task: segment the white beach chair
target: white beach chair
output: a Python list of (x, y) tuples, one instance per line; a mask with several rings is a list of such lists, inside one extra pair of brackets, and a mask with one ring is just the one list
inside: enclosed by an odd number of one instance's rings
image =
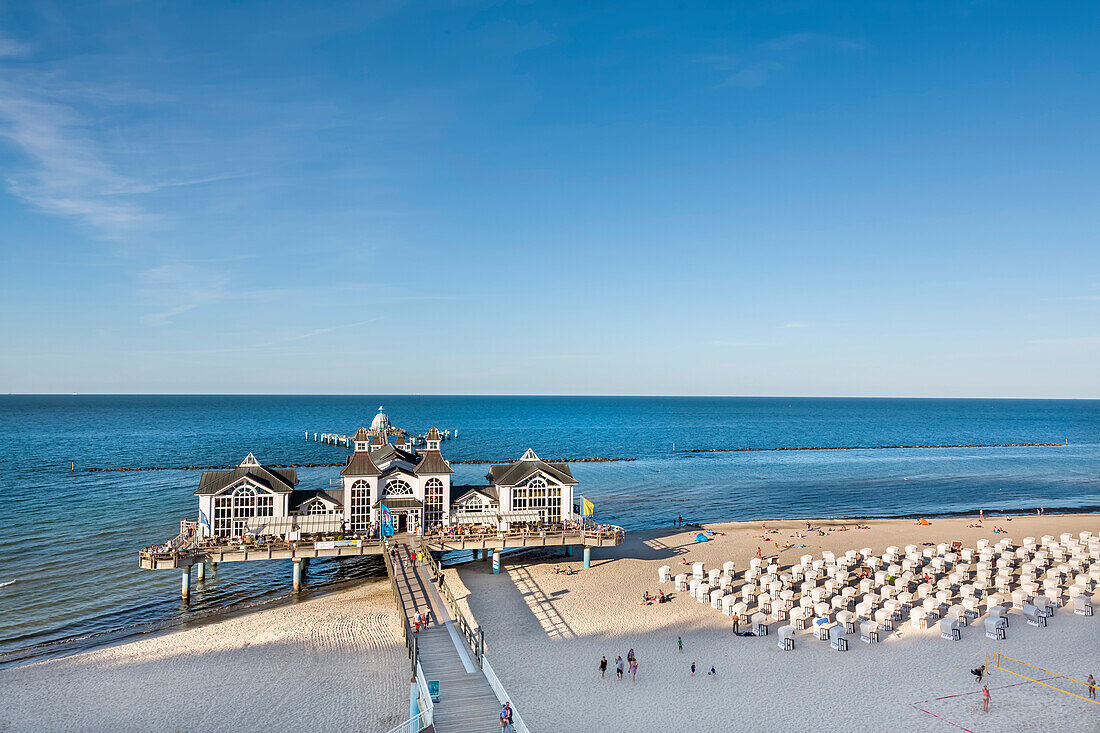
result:
[(1072, 598), (1074, 614), (1086, 616), (1094, 616), (1094, 610), (1089, 596), (1079, 595)]
[(1047, 624), (1047, 618), (1041, 614), (1038, 608), (1034, 605), (1029, 603), (1023, 606), (1022, 612), (1027, 624), (1031, 626), (1040, 627), (1045, 627)]
[(700, 578), (694, 577), (689, 581), (689, 588), (691, 597), (694, 598), (697, 596), (697, 589), (703, 582)]
[[(735, 595), (725, 595), (722, 599), (722, 613), (727, 616), (731, 616), (735, 614), (734, 605), (739, 602)], [(747, 609), (747, 605), (742, 601), (741, 602)]]
[(674, 580), (675, 582), (675, 591), (681, 591), (688, 590), (688, 580), (686, 574), (681, 573), (676, 575)]
[(795, 630), (789, 626), (783, 626), (778, 629), (778, 647), (786, 652), (794, 649), (794, 640)]
[(694, 578), (702, 580), (705, 576), (704, 567), (704, 562), (692, 562), (692, 574)]
[(868, 621), (860, 624), (860, 641), (867, 643), (879, 643), (879, 630), (877, 624), (873, 621)]
[(941, 634), (941, 638), (957, 641), (961, 640), (961, 631), (959, 627), (959, 623), (956, 618), (942, 618), (939, 624)]
[(837, 651), (848, 651), (848, 640), (845, 631), (842, 627), (838, 626), (832, 636), (831, 642), (830, 643), (832, 648)]
[(851, 611), (845, 610), (841, 610), (836, 613), (836, 619), (838, 624), (843, 627), (845, 632), (854, 634), (856, 631), (857, 618)]
[(930, 621), (928, 613), (924, 608), (919, 607), (913, 609), (910, 614), (910, 624), (914, 629), (925, 630), (930, 628)]
[(807, 625), (807, 612), (805, 608), (799, 607), (794, 607), (788, 613), (788, 623), (796, 630), (804, 630)]
[(736, 565), (734, 561), (727, 561), (723, 563), (723, 573), (732, 577), (735, 573), (735, 569)]
[(1054, 609), (1051, 604), (1051, 599), (1044, 595), (1033, 598), (1033, 603), (1041, 615), (1048, 618), (1052, 617), (1054, 613)]
[(736, 616), (739, 625), (750, 626), (750, 616), (748, 612), (748, 605), (741, 601), (733, 603), (732, 608), (732, 615)]
[(830, 633), (831, 621), (826, 617), (816, 617), (812, 623), (814, 637), (822, 641), (828, 641), (830, 637)]
[(721, 610), (722, 601), (725, 595), (724, 591), (720, 589), (712, 589), (709, 594), (711, 607), (715, 610)]
[(702, 582), (696, 587), (696, 600), (700, 603), (706, 603), (709, 599), (710, 587), (708, 583)]
[(881, 608), (874, 611), (874, 622), (878, 625), (879, 629), (888, 633), (893, 631), (893, 622), (891, 610), (885, 608)]
[(708, 572), (707, 579), (708, 577), (708, 582), (712, 587), (716, 587), (720, 585), (720, 579), (722, 575), (722, 571), (718, 569), (712, 569)]
[(984, 623), (985, 637), (992, 639), (1000, 639), (1002, 640), (1006, 638), (1006, 628), (1000, 624), (1001, 618), (990, 616), (985, 619)]
[(757, 612), (752, 615), (751, 620), (753, 633), (758, 636), (766, 636), (769, 632), (769, 622), (768, 617), (765, 613)]
[(667, 565), (663, 565), (658, 570), (658, 574), (659, 582), (669, 582), (671, 575), (671, 567)]
[(772, 608), (772, 596), (768, 593), (762, 593), (756, 596), (756, 602), (760, 611), (764, 613), (770, 613)]

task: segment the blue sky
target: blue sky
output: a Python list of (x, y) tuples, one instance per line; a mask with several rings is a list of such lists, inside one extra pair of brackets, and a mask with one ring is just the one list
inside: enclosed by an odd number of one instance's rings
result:
[(1100, 48), (1095, 4), (956, 3), (322, 3), (126, 2), (0, 3), (0, 392), (516, 393), (1100, 397), (1100, 251), (1097, 196), (1100, 165)]

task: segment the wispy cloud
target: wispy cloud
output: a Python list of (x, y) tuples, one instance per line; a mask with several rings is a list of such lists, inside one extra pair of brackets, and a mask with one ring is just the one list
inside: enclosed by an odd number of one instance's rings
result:
[(30, 45), (9, 37), (0, 32), (0, 58), (21, 58), (29, 55), (31, 50)]
[(780, 328), (787, 329), (802, 329), (809, 328), (810, 324), (806, 322), (802, 321), (792, 321), (784, 324), (780, 326)]
[(165, 325), (180, 315), (199, 308), (234, 301), (250, 301), (274, 299), (287, 294), (286, 290), (272, 289), (260, 289), (234, 286), (231, 276), (225, 270), (199, 266), (190, 262), (175, 262), (150, 268), (139, 275), (139, 294), (158, 309), (153, 312), (142, 316), (141, 321), (148, 325)]
[(1081, 301), (1100, 301), (1100, 295), (1087, 295), (1083, 296), (1079, 296), (1074, 299)]
[(832, 50), (858, 50), (863, 48), (863, 44), (857, 41), (818, 33), (800, 32), (781, 36), (747, 48), (739, 55), (698, 55), (695, 60), (727, 75), (717, 86), (753, 89), (764, 86), (777, 74), (795, 64), (808, 53)]

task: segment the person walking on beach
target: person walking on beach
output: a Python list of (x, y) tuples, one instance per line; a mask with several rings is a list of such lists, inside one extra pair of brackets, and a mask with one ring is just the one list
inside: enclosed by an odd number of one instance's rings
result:
[(683, 519), (682, 514), (679, 514), (677, 520), (677, 526), (682, 527), (683, 523)]
[(1086, 681), (1086, 684), (1088, 688), (1088, 698), (1092, 700), (1096, 700), (1096, 681), (1091, 673), (1089, 674)]
[(696, 664), (694, 661), (691, 663), (690, 670), (690, 676), (693, 677), (695, 676), (696, 668)]
[(682, 637), (678, 637), (677, 641), (679, 654), (683, 652), (683, 646)]
[(628, 652), (627, 658), (628, 662), (632, 662), (635, 660), (636, 656), (634, 651), (632, 647)]
[(638, 663), (636, 659), (633, 659), (630, 663), (630, 667), (629, 667), (632, 678), (632, 683), (636, 681), (636, 675), (638, 668)]
[(982, 665), (977, 668), (971, 670), (971, 674), (972, 674), (977, 678), (977, 682), (980, 683), (983, 681), (983, 677), (986, 669), (985, 665)]
[(620, 681), (623, 677), (624, 667), (623, 657), (622, 659), (621, 655), (617, 657), (616, 664), (616, 671), (617, 677)]
[(608, 664), (606, 657), (607, 656), (603, 656), (599, 665), (599, 670), (601, 675), (601, 679), (604, 679)]
[(715, 680), (717, 676), (717, 674), (716, 670), (714, 666), (712, 666), (709, 673), (708, 672), (708, 676), (712, 676)]
[(987, 685), (983, 685), (982, 696), (982, 708), (984, 713), (988, 713), (989, 709), (990, 697), (988, 687)]

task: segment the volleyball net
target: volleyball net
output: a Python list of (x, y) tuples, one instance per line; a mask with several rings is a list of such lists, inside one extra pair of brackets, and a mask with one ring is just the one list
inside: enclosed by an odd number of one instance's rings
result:
[(1088, 698), (1089, 688), (1087, 682), (1069, 677), (1047, 669), (1026, 663), (996, 652), (993, 657), (991, 668), (1053, 689), (1086, 701), (1100, 704), (1097, 700)]

